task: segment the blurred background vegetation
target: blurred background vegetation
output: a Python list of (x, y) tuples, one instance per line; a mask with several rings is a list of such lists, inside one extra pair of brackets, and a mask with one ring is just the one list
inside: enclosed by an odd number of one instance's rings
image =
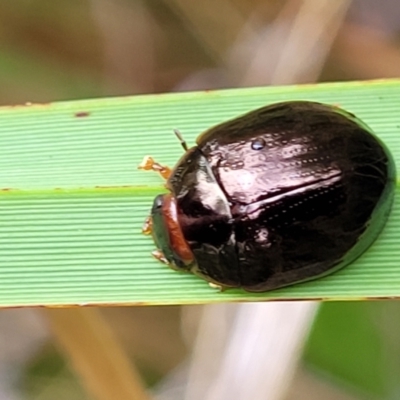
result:
[[(3, 0), (0, 4), (0, 105), (7, 105), (176, 91), (361, 79), (400, 77), (400, 3), (395, 0), (267, 0), (146, 0)], [(378, 303), (331, 303), (320, 308), (293, 380), (288, 380), (282, 400), (302, 399), (400, 399), (399, 305), (386, 300)], [(183, 399), (181, 387), (187, 384), (188, 377), (182, 372), (190, 359), (203, 308), (191, 307), (112, 308), (102, 310), (148, 386), (152, 387), (159, 399)], [(0, 317), (0, 399), (18, 400), (85, 399), (89, 398), (53, 340), (44, 315), (38, 310), (1, 310)], [(228, 305), (233, 312), (236, 306)]]

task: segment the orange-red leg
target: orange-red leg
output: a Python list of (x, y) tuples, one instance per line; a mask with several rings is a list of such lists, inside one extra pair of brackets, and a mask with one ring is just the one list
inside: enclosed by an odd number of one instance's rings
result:
[[(138, 167), (139, 169), (146, 170), (154, 171), (160, 174), (163, 178), (167, 180), (170, 176), (172, 171), (169, 167), (164, 166), (158, 163), (150, 156), (146, 156)], [(148, 235), (152, 233), (153, 222), (151, 216), (148, 216), (145, 221), (142, 227), (142, 233)], [(162, 252), (158, 249), (152, 252), (153, 257), (162, 262), (168, 265), (168, 261)]]
[(138, 168), (144, 170), (149, 170), (157, 172), (165, 179), (167, 179), (170, 177), (172, 170), (168, 167), (162, 165), (156, 162), (155, 161), (152, 157), (148, 156), (146, 156), (141, 163)]
[(153, 221), (151, 216), (149, 215), (145, 220), (145, 221), (142, 227), (142, 233), (146, 235), (150, 235), (152, 233)]
[(208, 284), (211, 288), (219, 290), (221, 292), (225, 291), (227, 288), (227, 287), (213, 283), (212, 282), (208, 282)]
[[(148, 235), (152, 233), (152, 230), (153, 224), (151, 216), (148, 216), (145, 221), (142, 228), (142, 233)], [(159, 261), (163, 263), (168, 264), (168, 261), (164, 255), (161, 250), (157, 249), (152, 252), (153, 257), (157, 259)]]
[(166, 264), (169, 264), (167, 259), (165, 257), (163, 253), (158, 249), (152, 252), (153, 258), (154, 256), (157, 260), (162, 262)]

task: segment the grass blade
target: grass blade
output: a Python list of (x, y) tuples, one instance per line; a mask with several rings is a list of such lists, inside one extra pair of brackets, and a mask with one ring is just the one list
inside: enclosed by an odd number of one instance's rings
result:
[(400, 165), (400, 80), (376, 81), (258, 88), (117, 98), (8, 107), (0, 107), (0, 306), (104, 304), (185, 304), (239, 301), (306, 299), (355, 300), (369, 298), (400, 297), (400, 247), (397, 242), (400, 231), (400, 206), (397, 198), (389, 223), (378, 240), (363, 256), (350, 266), (326, 278), (263, 294), (249, 294), (237, 289), (220, 293), (210, 288), (205, 282), (191, 275), (174, 272), (153, 259), (149, 254), (154, 247), (151, 239), (141, 234), (141, 226), (155, 195), (164, 191), (162, 180), (155, 174), (136, 170), (144, 155), (151, 155), (160, 162), (172, 166), (182, 154), (182, 149), (172, 130), (178, 127), (190, 146), (199, 133), (210, 126), (269, 103), (287, 100), (312, 100), (339, 105), (363, 119), (389, 147)]

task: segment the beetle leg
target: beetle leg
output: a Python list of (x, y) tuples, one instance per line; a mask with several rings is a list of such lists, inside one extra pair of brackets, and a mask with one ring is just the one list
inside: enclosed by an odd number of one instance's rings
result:
[(145, 220), (145, 221), (142, 227), (142, 233), (146, 235), (150, 235), (152, 233), (152, 229), (153, 225), (152, 217), (149, 215)]
[(158, 249), (152, 252), (153, 257), (154, 257), (159, 261), (163, 262), (165, 264), (169, 264), (167, 259), (165, 257), (163, 253)]
[(172, 170), (168, 167), (162, 165), (156, 162), (153, 158), (149, 156), (145, 156), (138, 168), (144, 170), (151, 170), (159, 173), (164, 179), (168, 179), (170, 177)]
[(227, 287), (217, 284), (210, 282), (208, 282), (208, 284), (211, 288), (219, 290), (221, 292), (225, 291), (227, 288)]

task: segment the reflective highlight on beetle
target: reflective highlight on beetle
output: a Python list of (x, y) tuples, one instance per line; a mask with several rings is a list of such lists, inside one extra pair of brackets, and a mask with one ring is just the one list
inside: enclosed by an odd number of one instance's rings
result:
[(199, 136), (195, 147), (186, 150), (183, 156), (172, 171), (147, 157), (141, 165), (142, 169), (162, 171), (170, 194), (156, 196), (145, 230), (152, 233), (157, 249), (155, 256), (176, 269), (191, 272), (222, 288), (239, 287), (252, 292), (266, 291), (319, 277), (351, 263), (372, 244), (385, 224), (392, 204), (395, 180), (395, 166), (390, 153), (365, 124), (351, 114), (336, 107), (318, 103), (297, 101), (273, 104), (214, 127)]

